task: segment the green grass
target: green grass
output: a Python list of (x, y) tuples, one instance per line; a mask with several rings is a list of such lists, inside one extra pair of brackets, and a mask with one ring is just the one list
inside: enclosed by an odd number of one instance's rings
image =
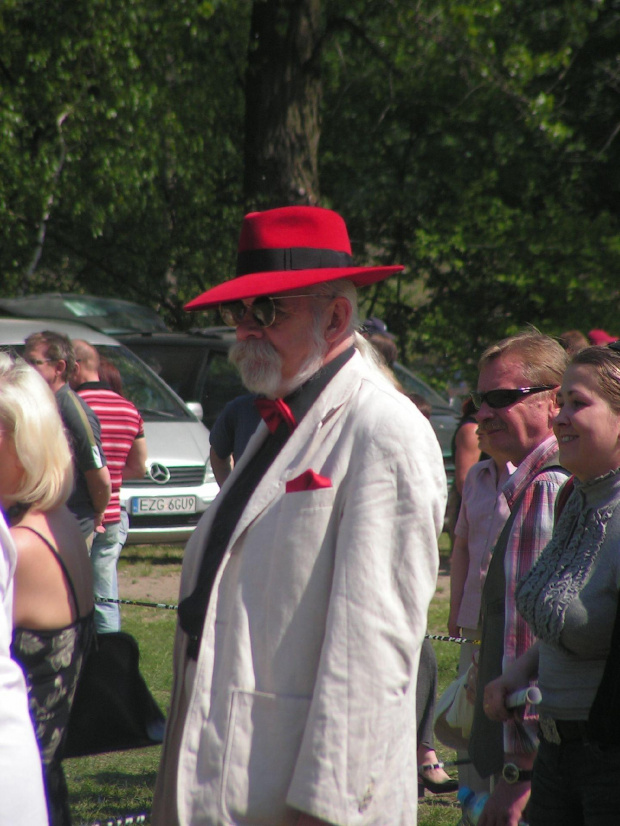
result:
[[(64, 765), (69, 787), (71, 808), (74, 826), (106, 821), (116, 817), (150, 812), (153, 791), (161, 747), (151, 748), (66, 760)], [(157, 702), (166, 711), (171, 686), (172, 670), (172, 646), (177, 613), (170, 610), (122, 605), (122, 627), (138, 640), (141, 654), (141, 670)], [(145, 577), (157, 576), (158, 572), (175, 573), (180, 570), (183, 546), (128, 546), (121, 557), (120, 566), (130, 577), (130, 581), (136, 588)], [(454, 795), (427, 796), (419, 803), (418, 826), (455, 826), (460, 816)], [(454, 677), (458, 655), (458, 646), (452, 643), (433, 641), (438, 663), (440, 693)], [(438, 594), (429, 611), (428, 633), (447, 634), (448, 599)], [(437, 743), (437, 752), (441, 759), (452, 760), (455, 756), (454, 752)], [(448, 546), (443, 536), (440, 548), (443, 570), (447, 564)], [(449, 772), (455, 777), (455, 769)]]

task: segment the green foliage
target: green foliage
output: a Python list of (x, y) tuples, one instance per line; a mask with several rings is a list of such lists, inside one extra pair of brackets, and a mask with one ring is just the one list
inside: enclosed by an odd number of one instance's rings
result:
[[(359, 261), (405, 264), (405, 274), (363, 293), (363, 310), (383, 316), (398, 336), (403, 360), (412, 361), (437, 385), (454, 376), (472, 379), (478, 354), (489, 341), (531, 323), (554, 335), (570, 328), (603, 327), (615, 332), (620, 256), (620, 140), (618, 130), (620, 7), (618, 0), (527, 2), (422, 0), (414, 4), (355, 0), (323, 0), (321, 54), (323, 87), (320, 186), (324, 203), (345, 215)], [(159, 307), (175, 327), (197, 322), (179, 309), (188, 297), (232, 274), (242, 207), (245, 87), (251, 4), (243, 0), (213, 0), (191, 5), (187, 0), (135, 0), (111, 7), (97, 0), (60, 4), (7, 0), (0, 11), (0, 268), (5, 294), (55, 288), (124, 296)]]
[(236, 38), (232, 36), (230, 20), (238, 14), (238, 4), (170, 2), (134, 2), (112, 7), (95, 0), (81, 0), (71, 4), (19, 3), (2, 11), (3, 106), (0, 112), (3, 140), (0, 164), (0, 207), (11, 220), (1, 222), (0, 263), (6, 282), (15, 290), (31, 291), (45, 287), (88, 288), (100, 294), (115, 294), (175, 305), (187, 297), (185, 284), (208, 279), (204, 273), (217, 270), (231, 253), (209, 219), (216, 203), (225, 217), (236, 213), (241, 154), (237, 127), (242, 114), (239, 64), (232, 55), (243, 54), (244, 29), (236, 24)]
[(531, 322), (552, 335), (572, 327), (616, 327), (619, 214), (618, 146), (612, 100), (617, 104), (620, 7), (615, 3), (459, 3), (424, 2), (412, 7), (391, 6), (373, 17), (360, 13), (365, 35), (384, 50), (369, 51), (354, 30), (326, 65), (327, 100), (335, 103), (324, 120), (322, 190), (350, 219), (359, 250), (407, 265), (405, 276), (379, 286), (366, 306), (385, 318), (409, 360), (417, 360), (436, 383), (456, 374), (472, 380), (481, 348)]

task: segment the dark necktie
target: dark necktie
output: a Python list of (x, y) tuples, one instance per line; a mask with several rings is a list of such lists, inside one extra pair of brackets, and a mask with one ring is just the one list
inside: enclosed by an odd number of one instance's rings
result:
[(255, 402), (256, 406), (262, 418), (265, 422), (269, 430), (273, 434), (276, 430), (282, 421), (287, 425), (289, 432), (293, 431), (297, 424), (294, 416), (289, 406), (281, 399), (256, 398)]

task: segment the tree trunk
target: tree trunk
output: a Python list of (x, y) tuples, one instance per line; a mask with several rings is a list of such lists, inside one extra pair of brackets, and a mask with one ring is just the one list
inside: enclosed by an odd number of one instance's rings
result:
[(318, 164), (318, 147), (320, 135), (319, 109), (321, 100), (320, 39), (321, 0), (254, 0), (253, 4), (245, 94), (246, 111), (245, 118), (244, 198), (247, 209), (266, 208), (296, 204), (317, 204), (319, 197)]

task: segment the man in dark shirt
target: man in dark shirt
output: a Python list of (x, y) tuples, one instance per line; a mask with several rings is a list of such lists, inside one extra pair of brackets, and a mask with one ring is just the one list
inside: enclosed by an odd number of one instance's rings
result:
[(104, 513), (111, 494), (111, 482), (101, 441), (101, 430), (99, 420), (91, 409), (68, 385), (68, 378), (75, 369), (75, 357), (71, 340), (64, 335), (51, 330), (33, 334), (26, 339), (24, 358), (45, 380), (55, 395), (59, 410), (68, 435), (74, 461), (75, 484), (73, 492), (67, 504), (78, 520), (83, 533), (90, 548), (95, 531), (101, 529)]

